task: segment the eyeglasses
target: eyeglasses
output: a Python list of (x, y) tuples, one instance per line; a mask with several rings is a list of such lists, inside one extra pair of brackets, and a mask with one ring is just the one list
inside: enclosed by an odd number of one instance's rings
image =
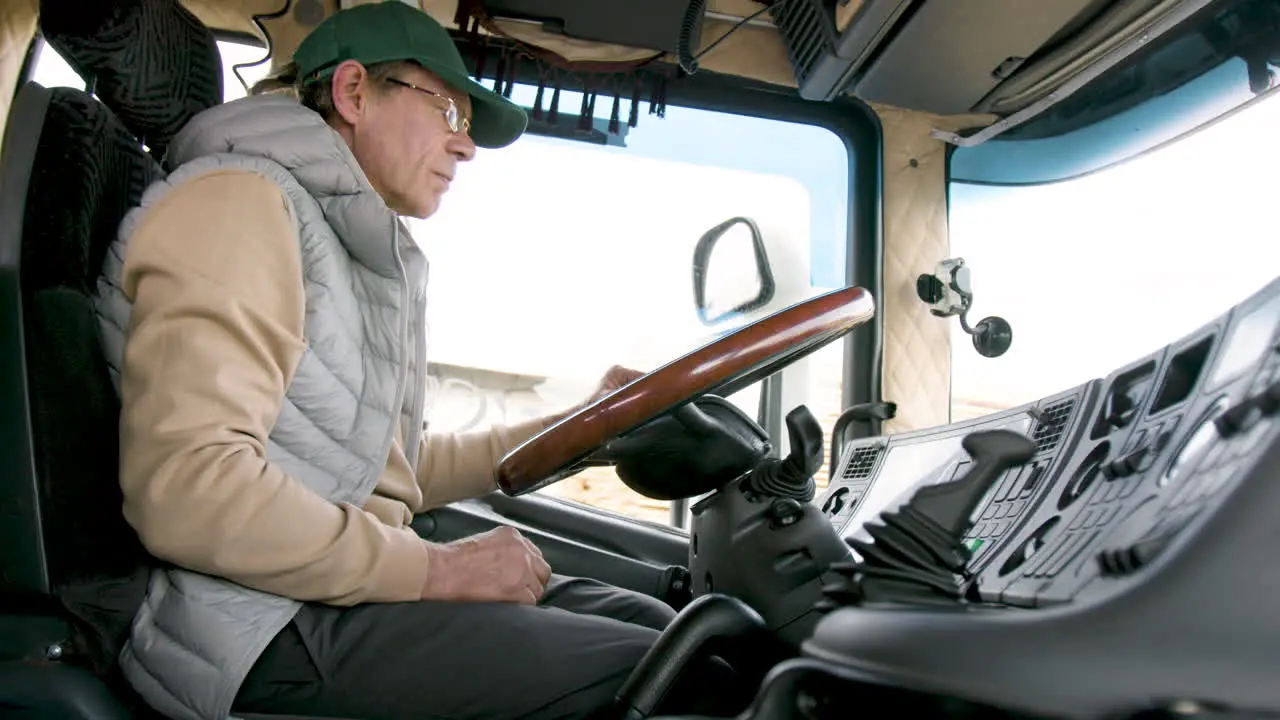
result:
[(446, 121), (452, 133), (456, 134), (460, 131), (469, 134), (471, 120), (462, 117), (456, 102), (453, 98), (421, 87), (396, 78), (389, 77), (384, 79), (390, 83), (412, 89), (443, 100), (447, 102), (447, 108), (442, 108)]

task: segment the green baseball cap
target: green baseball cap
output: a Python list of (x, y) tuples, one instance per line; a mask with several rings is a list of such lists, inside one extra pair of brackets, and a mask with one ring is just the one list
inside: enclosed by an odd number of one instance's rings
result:
[(333, 14), (313, 30), (300, 44), (293, 56), (303, 85), (330, 77), (338, 65), (347, 60), (355, 60), (364, 65), (392, 61), (413, 61), (437, 75), (456, 90), (467, 94), (472, 98), (471, 138), (478, 147), (499, 148), (514, 142), (526, 129), (528, 120), (523, 108), (472, 80), (449, 32), (428, 14), (399, 0), (387, 0), (359, 5)]

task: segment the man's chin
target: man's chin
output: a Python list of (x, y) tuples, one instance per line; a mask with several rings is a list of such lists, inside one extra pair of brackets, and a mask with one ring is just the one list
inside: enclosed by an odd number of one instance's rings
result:
[(427, 219), (437, 211), (439, 207), (439, 198), (433, 196), (412, 204), (406, 203), (406, 207), (397, 210), (397, 213), (403, 216), (419, 219)]

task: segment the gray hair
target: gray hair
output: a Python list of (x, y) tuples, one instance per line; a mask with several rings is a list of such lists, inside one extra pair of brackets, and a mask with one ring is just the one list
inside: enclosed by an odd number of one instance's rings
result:
[[(333, 99), (331, 82), (314, 82), (303, 86), (299, 77), (296, 63), (290, 62), (273, 75), (263, 79), (253, 85), (250, 91), (252, 95), (269, 94), (285, 94), (297, 100), (304, 106), (318, 113), (327, 121), (333, 119), (337, 113)], [(391, 76), (392, 72), (410, 63), (403, 61), (391, 61), (371, 64), (366, 67), (369, 78), (377, 83)]]

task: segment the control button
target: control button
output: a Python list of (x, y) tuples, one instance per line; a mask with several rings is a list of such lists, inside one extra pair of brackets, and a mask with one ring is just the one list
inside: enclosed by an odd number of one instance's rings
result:
[(1058, 509), (1063, 510), (1081, 498), (1090, 490), (1101, 475), (1102, 468), (1107, 462), (1111, 447), (1109, 442), (1104, 440), (1095, 446), (1080, 463), (1073, 473), (1070, 479), (1063, 488), (1058, 500)]
[(1226, 410), (1213, 421), (1220, 436), (1225, 439), (1235, 435), (1251, 426), (1259, 417), (1261, 413), (1256, 403), (1250, 398)]
[(1007, 499), (1012, 491), (1017, 486), (1018, 480), (1025, 470), (1024, 468), (1017, 468), (1007, 472), (998, 485), (993, 496), (994, 502), (1001, 502)]
[(1196, 495), (1196, 499), (1201, 499), (1214, 496), (1227, 482), (1234, 474), (1235, 466), (1229, 465), (1228, 466), (1215, 469), (1206, 473), (1202, 478)]
[(1138, 429), (1126, 444), (1123, 452), (1130, 452), (1136, 448), (1144, 446), (1147, 434), (1147, 429)]
[(1146, 566), (1166, 548), (1175, 536), (1175, 532), (1169, 531), (1158, 535), (1147, 537), (1125, 548), (1101, 551), (1097, 556), (1097, 561), (1103, 574), (1113, 576), (1130, 574)]
[(804, 509), (800, 502), (792, 498), (777, 498), (772, 501), (768, 512), (771, 522), (771, 526), (775, 528), (785, 527), (793, 524), (802, 517)]
[(842, 487), (835, 490), (822, 506), (822, 513), (834, 516), (838, 515), (845, 507), (847, 503), (847, 499), (850, 494), (850, 488), (846, 487)]
[(1136, 415), (1140, 401), (1131, 387), (1117, 390), (1108, 396), (1104, 413), (1106, 423), (1115, 429), (1120, 429), (1128, 425)]
[(1129, 477), (1150, 467), (1153, 461), (1152, 454), (1149, 447), (1144, 445), (1116, 459), (1104, 464), (1102, 468), (1102, 474), (1108, 481), (1112, 480)]
[(1130, 482), (1126, 480), (1124, 481), (1108, 483), (1105, 491), (1102, 495), (1102, 503), (1111, 503), (1119, 496), (1122, 489), (1129, 486), (1135, 486), (1141, 483), (1136, 482)]
[(1047, 568), (1045, 573), (1047, 577), (1053, 578), (1072, 565), (1085, 549), (1089, 546), (1099, 537), (1100, 533), (1096, 531), (1087, 535), (1081, 534), (1067, 551), (1059, 554)]
[(1068, 531), (1077, 530), (1090, 520), (1096, 511), (1092, 509), (1085, 509), (1084, 511), (1077, 513), (1077, 515), (1067, 529)]
[(1274, 382), (1257, 396), (1256, 403), (1259, 409), (1264, 415), (1269, 416), (1274, 415), (1280, 408), (1280, 382)]
[(1097, 525), (1100, 526), (1104, 526), (1111, 522), (1119, 513), (1121, 509), (1121, 505), (1111, 505), (1103, 510), (1101, 515), (1098, 520)]

